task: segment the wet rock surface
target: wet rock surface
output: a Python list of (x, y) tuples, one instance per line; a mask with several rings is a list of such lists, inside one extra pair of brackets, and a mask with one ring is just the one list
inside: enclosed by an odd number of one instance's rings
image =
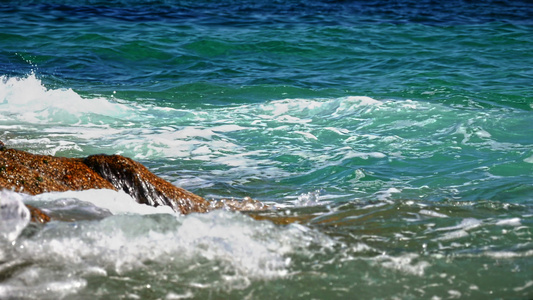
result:
[(44, 224), (45, 223), (49, 222), (51, 220), (50, 216), (38, 208), (37, 208), (33, 206), (25, 204), (28, 209), (30, 213), (30, 218), (31, 222)]
[(148, 169), (141, 164), (129, 158), (118, 155), (93, 155), (86, 158), (83, 162), (90, 168), (96, 172), (103, 178), (112, 184), (115, 189), (122, 190), (134, 198), (137, 202), (153, 206), (167, 205), (172, 207), (174, 210), (185, 214), (193, 212), (206, 212), (209, 208), (209, 202), (201, 197), (181, 188), (177, 187), (148, 171)]
[(33, 195), (47, 192), (75, 190), (98, 189), (106, 188), (109, 189), (115, 189), (113, 185), (84, 164), (82, 159), (48, 156), (50, 155), (38, 155), (18, 150), (4, 148), (0, 153), (0, 188), (5, 188)]
[[(242, 210), (261, 210), (268, 207), (260, 202), (246, 197), (243, 201), (231, 200), (208, 201), (201, 197), (184, 189), (175, 186), (152, 173), (141, 164), (129, 158), (118, 155), (94, 155), (84, 158), (71, 158), (32, 154), (24, 151), (8, 148), (0, 141), (0, 189), (9, 189), (21, 193), (25, 193), (33, 195), (49, 192), (58, 192), (74, 190), (103, 189), (123, 190), (139, 203), (155, 206), (165, 205), (172, 207), (174, 211), (184, 214), (195, 212), (205, 212), (215, 209)], [(48, 222), (51, 218), (42, 211), (32, 206), (27, 206), (31, 213), (32, 222), (43, 223)]]

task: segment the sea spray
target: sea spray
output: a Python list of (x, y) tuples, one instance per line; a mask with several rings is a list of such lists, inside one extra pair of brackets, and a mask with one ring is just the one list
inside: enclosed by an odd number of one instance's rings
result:
[[(48, 298), (72, 295), (96, 281), (111, 276), (111, 283), (120, 278), (131, 278), (135, 281), (143, 279), (144, 283), (139, 282), (139, 287), (149, 284), (160, 290), (164, 281), (179, 283), (182, 288), (196, 289), (200, 286), (225, 290), (244, 289), (257, 280), (270, 280), (288, 276), (292, 267), (291, 257), (296, 254), (301, 255), (309, 252), (309, 247), (330, 248), (335, 242), (317, 231), (301, 226), (278, 227), (267, 221), (256, 221), (245, 215), (220, 210), (205, 214), (196, 214), (181, 216), (159, 209), (157, 214), (152, 214), (144, 204), (124, 203), (120, 206), (112, 205), (113, 215), (68, 221), (59, 221), (36, 232), (24, 234), (11, 249), (7, 249), (6, 255), (16, 259), (20, 269), (17, 273), (8, 275), (0, 287), (0, 295), (7, 298), (21, 296), (24, 289), (29, 295), (37, 296), (37, 288), (46, 287)], [(98, 198), (115, 191), (86, 191), (82, 192), (51, 193), (40, 196), (24, 196), (26, 200), (38, 205), (45, 204), (46, 210), (52, 214), (63, 209), (62, 203), (51, 199), (81, 198), (109, 208), (108, 204), (101, 202)], [(145, 277), (155, 271), (153, 278)]]
[(23, 197), (19, 194), (3, 190), (0, 193), (0, 243), (8, 243), (14, 241), (28, 224), (30, 220), (30, 213), (22, 201)]

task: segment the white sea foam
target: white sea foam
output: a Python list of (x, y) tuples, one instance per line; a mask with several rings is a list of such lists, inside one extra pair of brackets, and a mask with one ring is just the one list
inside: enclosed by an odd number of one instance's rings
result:
[[(66, 278), (62, 280), (51, 281), (29, 286), (27, 285), (17, 285), (13, 284), (7, 285), (0, 285), (0, 298), (5, 299), (61, 299), (68, 295), (74, 294), (85, 287), (87, 286), (87, 281), (83, 279), (70, 279)], [(18, 277), (24, 277), (25, 273), (24, 271)], [(33, 278), (22, 278), (26, 280), (36, 280)]]
[(379, 263), (383, 267), (399, 271), (407, 274), (419, 276), (423, 276), (425, 272), (425, 269), (429, 267), (431, 263), (421, 260), (419, 254), (410, 253), (399, 256), (392, 256), (386, 255), (377, 256), (374, 260)]
[(470, 230), (478, 227), (482, 225), (482, 221), (479, 220), (474, 218), (464, 218), (458, 225), (454, 226), (438, 228), (437, 230), (440, 231), (444, 231), (463, 230)]
[(96, 206), (107, 210), (114, 214), (138, 214), (142, 215), (153, 214), (175, 214), (171, 207), (167, 206), (161, 206), (155, 207), (138, 203), (130, 196), (123, 191), (117, 191), (106, 189), (90, 189), (92, 190), (78, 191), (54, 192), (40, 194), (33, 196), (27, 196), (27, 201), (38, 202), (47, 202), (56, 201), (60, 199), (74, 199), (92, 204)]
[(519, 218), (511, 218), (509, 219), (505, 219), (497, 221), (495, 224), (499, 226), (520, 226), (521, 224), (521, 219)]
[(306, 193), (302, 193), (295, 202), (295, 205), (299, 207), (314, 206), (321, 204), (321, 200), (320, 196), (321, 192), (320, 190), (316, 190), (316, 191)]
[(368, 107), (375, 107), (380, 106), (382, 102), (369, 97), (361, 96), (351, 96), (347, 97), (328, 99), (287, 99), (271, 101), (259, 107), (266, 113), (264, 118), (275, 118), (279, 121), (285, 121), (291, 123), (307, 123), (312, 121), (308, 118), (321, 115), (332, 115), (334, 116), (350, 114)]
[(522, 291), (527, 289), (533, 286), (533, 280), (531, 280), (527, 281), (523, 286), (520, 286), (513, 289), (516, 291)]
[(464, 237), (469, 236), (468, 230), (469, 231), (482, 225), (482, 221), (474, 218), (464, 218), (458, 225), (454, 226), (445, 227), (434, 229), (437, 231), (446, 231), (440, 236), (436, 240), (444, 241), (463, 238)]
[(386, 190), (380, 191), (375, 194), (376, 198), (383, 201), (390, 200), (393, 194), (401, 193), (401, 190), (397, 188), (391, 187), (393, 188), (389, 188)]
[(524, 257), (533, 257), (533, 250), (529, 250), (521, 252), (509, 251), (488, 251), (483, 253), (483, 255), (493, 258), (500, 259), (510, 259)]
[(334, 243), (331, 239), (309, 228), (298, 224), (281, 227), (268, 222), (256, 221), (244, 215), (220, 210), (206, 214), (194, 214), (183, 216), (164, 214), (150, 216), (134, 215), (111, 216), (97, 222), (59, 223), (47, 227), (30, 237), (18, 241), (17, 247), (11, 248), (11, 254), (19, 259), (21, 264), (28, 259), (31, 263), (0, 283), (0, 297), (16, 297), (26, 286), (28, 292), (33, 293), (36, 287), (50, 287), (50, 298), (74, 293), (86, 285), (85, 276), (113, 279), (109, 274), (117, 274), (126, 280), (150, 269), (150, 277), (143, 276), (140, 285), (163, 281), (186, 288), (243, 289), (255, 281), (287, 277), (291, 263), (290, 255), (297, 253), (304, 255), (310, 246), (330, 247)]
[(262, 105), (262, 107), (266, 112), (270, 112), (274, 116), (278, 116), (285, 115), (291, 113), (299, 114), (303, 112), (308, 113), (322, 106), (324, 102), (316, 101), (311, 101), (307, 99), (286, 99), (280, 100), (272, 101), (266, 104)]
[(71, 89), (48, 89), (42, 85), (41, 80), (37, 79), (35, 75), (31, 74), (24, 78), (7, 77), (3, 76), (0, 77), (0, 111), (7, 121), (16, 121), (34, 124), (41, 124), (44, 122), (52, 124), (79, 124), (90, 123), (90, 114), (94, 114), (111, 117), (125, 117), (131, 113), (131, 109), (125, 105), (112, 102), (104, 98), (98, 98), (85, 99)]
[(351, 151), (350, 152), (346, 154), (344, 158), (347, 159), (351, 158), (355, 158), (355, 157), (364, 159), (373, 158), (384, 158), (387, 156), (386, 155), (380, 152), (367, 152), (369, 153)]
[(446, 241), (455, 239), (459, 239), (465, 237), (466, 237), (469, 235), (467, 231), (462, 229), (458, 229), (460, 230), (456, 230), (444, 233), (439, 237), (435, 240), (444, 241)]
[(312, 133), (300, 131), (294, 131), (294, 133), (301, 135), (307, 139), (312, 140), (318, 140), (318, 138), (314, 135)]
[(432, 210), (426, 209), (421, 209), (419, 213), (423, 215), (429, 216), (432, 217), (443, 218), (447, 218), (448, 216), (448, 215), (436, 212)]
[(245, 129), (247, 128), (238, 125), (232, 124), (228, 124), (226, 125), (222, 125), (216, 126), (211, 128), (212, 131), (217, 132), (229, 132), (240, 131)]

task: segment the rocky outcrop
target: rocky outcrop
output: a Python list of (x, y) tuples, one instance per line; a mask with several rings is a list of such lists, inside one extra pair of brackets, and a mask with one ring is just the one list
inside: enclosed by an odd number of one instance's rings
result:
[(56, 157), (45, 155), (38, 155), (13, 149), (5, 149), (0, 152), (0, 188), (12, 189), (16, 191), (34, 195), (46, 192), (76, 190), (99, 189), (106, 188), (111, 189), (115, 189), (113, 185), (87, 166), (82, 159), (60, 157)]
[(150, 172), (141, 164), (129, 158), (118, 155), (92, 155), (83, 160), (84, 164), (97, 173), (104, 179), (112, 184), (115, 189), (124, 191), (135, 199), (139, 203), (147, 204), (153, 206), (167, 205), (172, 207), (174, 210), (185, 214), (193, 212), (206, 212), (209, 208), (209, 203), (201, 197), (181, 188), (175, 186)]
[[(27, 152), (14, 149), (8, 149), (0, 141), (0, 189), (10, 189), (15, 191), (34, 195), (47, 192), (76, 190), (105, 189), (123, 190), (138, 202), (154, 206), (166, 205), (183, 214), (195, 212), (206, 212), (213, 209), (223, 208), (233, 210), (257, 210), (267, 208), (261, 202), (248, 198), (243, 201), (230, 200), (214, 201), (209, 201), (184, 189), (175, 186), (152, 173), (141, 164), (129, 158), (118, 155), (93, 155), (83, 159), (79, 158), (71, 158), (32, 154)], [(41, 211), (29, 206), (34, 221), (46, 222), (49, 218)]]

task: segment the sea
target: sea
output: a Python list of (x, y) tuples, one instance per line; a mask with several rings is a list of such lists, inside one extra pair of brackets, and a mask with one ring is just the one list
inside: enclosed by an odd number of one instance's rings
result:
[[(269, 204), (269, 210), (258, 212), (213, 211), (203, 214), (180, 215), (167, 208), (139, 204), (123, 191), (95, 190), (45, 193), (33, 196), (11, 190), (0, 191), (0, 299), (533, 299), (533, 2), (524, 0), (448, 1), (412, 0), (202, 0), (188, 1), (153, 0), (1, 1), (0, 6), (0, 139), (8, 147), (39, 154), (78, 158), (100, 153), (124, 155), (144, 164), (150, 171), (173, 184), (211, 200), (252, 198)], [(29, 223), (22, 204), (37, 206), (55, 218), (45, 225)]]

